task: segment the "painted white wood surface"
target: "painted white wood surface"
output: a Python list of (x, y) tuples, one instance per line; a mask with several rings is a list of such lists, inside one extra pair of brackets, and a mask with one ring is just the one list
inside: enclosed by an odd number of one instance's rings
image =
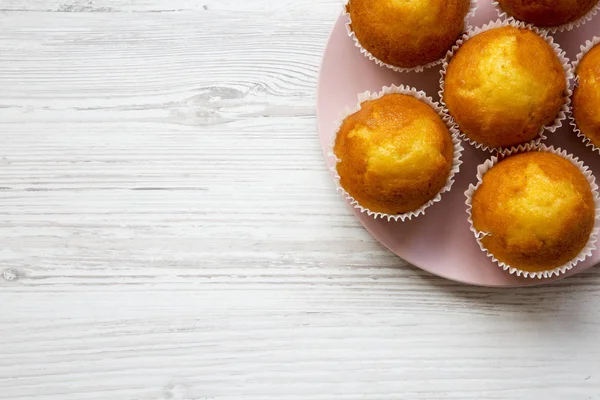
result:
[(468, 287), (435, 278), (407, 265), (373, 241), (356, 221), (335, 192), (322, 159), (316, 133), (315, 88), (321, 52), (341, 5), (335, 0), (0, 0), (0, 399), (176, 399), (600, 399), (600, 275), (598, 268), (553, 285), (531, 289), (497, 290)]

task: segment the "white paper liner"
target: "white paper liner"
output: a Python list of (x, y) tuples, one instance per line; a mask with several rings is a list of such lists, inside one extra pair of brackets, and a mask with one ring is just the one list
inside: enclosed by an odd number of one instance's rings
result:
[[(445, 115), (442, 107), (424, 92), (408, 86), (402, 85), (399, 86), (391, 85), (382, 88), (381, 92), (373, 93), (367, 91), (358, 95), (358, 104), (353, 108), (346, 108), (336, 124), (336, 129), (331, 141), (329, 148), (328, 157), (332, 157), (335, 161), (334, 166), (330, 168), (337, 188), (350, 203), (355, 208), (375, 218), (387, 218), (388, 221), (405, 221), (424, 214), (426, 209), (435, 203), (440, 201), (442, 193), (449, 192), (454, 182), (454, 177), (458, 172), (462, 163), (461, 159), (463, 148), (456, 129), (448, 120)], [(363, 102), (370, 100), (376, 100), (388, 94), (397, 94), (395, 93), (408, 95), (412, 96), (433, 108), (440, 116), (447, 126), (451, 134), (454, 149), (452, 166), (448, 177), (445, 186), (439, 191), (435, 197), (416, 210), (406, 213), (393, 215), (379, 212), (372, 211), (362, 206), (341, 186), (340, 177), (337, 171), (337, 165), (341, 160), (336, 157), (334, 150), (336, 138), (345, 118), (359, 111)]]
[[(589, 257), (596, 248), (596, 243), (600, 229), (600, 199), (596, 182), (591, 170), (575, 157), (564, 150), (550, 146), (527, 144), (518, 146), (502, 155), (494, 156), (478, 166), (477, 171), (477, 177), (478, 181), (476, 185), (471, 184), (465, 192), (468, 218), (470, 229), (473, 233), (478, 244), (483, 252), (503, 269), (511, 274), (528, 278), (536, 278), (541, 279), (563, 274), (570, 270), (578, 263)], [(506, 264), (500, 261), (491, 253), (484, 246), (481, 239), (491, 233), (476, 231), (472, 218), (472, 197), (481, 184), (484, 174), (500, 161), (511, 155), (533, 151), (547, 152), (558, 155), (568, 160), (580, 170), (586, 178), (591, 188), (595, 204), (595, 222), (588, 241), (583, 249), (572, 260), (565, 264), (551, 270), (535, 272), (524, 271)]]
[[(361, 45), (355, 34), (351, 28), (352, 21), (350, 15), (347, 11), (347, 7), (350, 1), (351, 0), (347, 0), (343, 6), (342, 15), (347, 15), (348, 21), (346, 24), (346, 29), (348, 34), (352, 39), (354, 41), (355, 45), (365, 57), (374, 62), (379, 66), (386, 67), (397, 72), (422, 72), (424, 69), (439, 65), (443, 62), (444, 58), (443, 57), (427, 64), (410, 68), (397, 67), (379, 60)], [(465, 18), (463, 31), (467, 31), (472, 28), (468, 20), (475, 15), (477, 8), (477, 0), (470, 0), (470, 9)]]
[[(589, 11), (581, 17), (571, 22), (564, 24), (552, 27), (537, 27), (542, 31), (553, 33), (559, 32), (570, 31), (581, 26), (587, 22), (593, 19), (600, 11), (600, 1)], [(512, 22), (513, 21), (520, 22), (520, 21), (506, 12), (500, 5), (497, 0), (492, 0), (492, 4), (496, 9), (500, 17)]]
[[(566, 56), (566, 54), (554, 40), (551, 36), (541, 31), (532, 25), (517, 21), (508, 22), (499, 20), (494, 21), (466, 32), (448, 52), (443, 61), (440, 80), (440, 90), (438, 93), (440, 97), (440, 101), (445, 111), (460, 132), (460, 138), (478, 149), (493, 153), (497, 152), (503, 154), (525, 144), (539, 145), (542, 141), (546, 139), (546, 131), (553, 133), (561, 127), (569, 112), (572, 91), (570, 83), (574, 76), (570, 60)], [(529, 29), (544, 39), (554, 50), (558, 57), (565, 71), (567, 87), (563, 96), (563, 104), (552, 124), (541, 128), (538, 137), (529, 142), (520, 145), (503, 148), (494, 148), (477, 142), (469, 137), (461, 131), (459, 126), (451, 115), (444, 100), (444, 91), (446, 72), (451, 59), (455, 53), (466, 41), (483, 32), (505, 26), (513, 26), (519, 28)]]
[[(583, 58), (592, 48), (600, 43), (600, 37), (593, 37), (592, 39), (585, 42), (585, 44), (580, 47), (581, 52), (577, 55), (575, 60), (573, 62), (573, 70), (575, 74), (574, 85), (574, 90), (579, 84), (579, 78), (576, 72), (577, 68), (579, 64)], [(594, 145), (591, 139), (588, 137), (579, 129), (575, 119), (572, 104), (570, 106), (570, 112), (569, 116), (570, 124), (578, 137), (585, 143), (586, 147), (590, 147), (594, 151), (600, 153), (600, 148)]]

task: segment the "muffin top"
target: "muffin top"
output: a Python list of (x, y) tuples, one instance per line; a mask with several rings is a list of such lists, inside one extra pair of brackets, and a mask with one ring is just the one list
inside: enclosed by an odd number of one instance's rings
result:
[(598, 0), (498, 0), (499, 3), (503, 10), (517, 19), (543, 27), (550, 27), (562, 25), (574, 21), (588, 13), (598, 2)]
[(362, 46), (375, 57), (384, 62), (399, 67), (410, 68), (430, 63), (443, 57), (447, 51), (454, 43), (463, 30), (465, 18), (470, 8), (470, 0), (350, 0), (347, 6), (347, 10), (352, 20), (351, 28)]
[(471, 38), (460, 47), (450, 61), (447, 70), (445, 81), (444, 99), (451, 114), (458, 124), (462, 132), (475, 141), (491, 147), (508, 147), (530, 141), (538, 136), (543, 126), (551, 124), (556, 117), (563, 104), (563, 94), (566, 89), (566, 75), (560, 60), (550, 45), (542, 38), (531, 30), (507, 26), (486, 31)]
[(598, 147), (600, 147), (600, 43), (591, 49), (583, 58), (579, 64), (576, 71), (579, 81), (578, 87), (575, 88), (573, 99), (573, 113), (579, 129)]
[(416, 210), (433, 198), (445, 185), (451, 170), (454, 150), (450, 132), (440, 116), (428, 105), (410, 95), (398, 94), (388, 94), (378, 99), (362, 103), (361, 109), (344, 120), (335, 140), (334, 153), (338, 159), (337, 168), (341, 186), (362, 206), (372, 211), (395, 215)]
[(472, 200), (472, 218), (475, 229), (486, 234), (482, 239), (484, 246), (499, 260), (511, 266), (525, 271), (534, 272), (549, 270), (568, 263), (585, 247), (593, 228), (595, 216), (595, 205), (591, 189), (586, 178), (579, 169), (568, 160), (555, 154), (543, 152), (530, 152), (512, 156), (498, 163), (484, 174), (481, 185), (474, 194)]

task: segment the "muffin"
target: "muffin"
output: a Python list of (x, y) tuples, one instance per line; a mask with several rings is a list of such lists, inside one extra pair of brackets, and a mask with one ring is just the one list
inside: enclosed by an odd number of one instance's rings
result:
[(464, 21), (470, 7), (470, 0), (423, 0), (409, 1), (387, 0), (349, 0), (346, 8), (351, 20), (350, 28), (361, 46), (379, 60), (389, 65), (404, 68), (412, 68), (430, 63), (443, 58), (447, 51), (455, 42), (464, 29)]
[(334, 153), (338, 160), (336, 167), (342, 188), (361, 206), (371, 212), (393, 215), (402, 214), (417, 210), (433, 199), (446, 185), (452, 168), (454, 156), (454, 146), (450, 131), (437, 112), (426, 103), (410, 95), (394, 93), (385, 95), (377, 99), (363, 102), (359, 111), (347, 117), (343, 122), (337, 134), (334, 146)]
[(480, 240), (485, 249), (499, 261), (513, 268), (531, 273), (551, 270), (569, 263), (586, 247), (595, 223), (595, 202), (591, 187), (585, 175), (571, 161), (553, 153), (535, 151), (515, 155), (507, 158), (495, 165), (483, 175), (482, 182), (472, 196), (472, 216), (473, 226), (482, 236)]
[(464, 135), (468, 138), (489, 148), (509, 147), (529, 142), (539, 136), (544, 126), (552, 124), (564, 103), (564, 95), (567, 88), (566, 74), (561, 62), (554, 49), (540, 36), (528, 29), (511, 26), (506, 26), (485, 31), (476, 35), (464, 42), (451, 58), (446, 70), (443, 97), (449, 111)]
[(600, 44), (597, 44), (587, 52), (578, 65), (576, 71), (579, 81), (578, 85), (575, 89), (572, 102), (573, 114), (577, 127), (596, 147), (600, 147)]
[(573, 22), (587, 14), (598, 2), (598, 0), (497, 0), (501, 8), (508, 14), (516, 19), (543, 27), (555, 27)]

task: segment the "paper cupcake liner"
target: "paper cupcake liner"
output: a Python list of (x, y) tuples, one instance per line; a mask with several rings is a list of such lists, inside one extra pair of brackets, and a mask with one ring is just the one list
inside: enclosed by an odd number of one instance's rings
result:
[[(593, 37), (592, 39), (585, 42), (585, 44), (580, 47), (581, 52), (577, 55), (575, 60), (573, 62), (573, 71), (575, 74), (574, 85), (575, 89), (579, 84), (579, 78), (576, 74), (577, 67), (585, 55), (595, 46), (600, 43), (600, 37)], [(569, 116), (570, 124), (578, 137), (585, 143), (586, 147), (590, 147), (594, 151), (600, 153), (600, 148), (593, 144), (592, 140), (588, 137), (579, 129), (575, 119), (573, 109), (571, 103)]]
[[(521, 145), (501, 155), (494, 156), (478, 166), (477, 171), (477, 177), (478, 181), (476, 185), (471, 184), (465, 192), (468, 218), (470, 229), (473, 233), (478, 244), (483, 252), (494, 262), (511, 274), (528, 278), (535, 278), (542, 279), (561, 275), (572, 269), (575, 265), (589, 257), (596, 248), (596, 243), (600, 229), (600, 199), (596, 182), (591, 170), (575, 157), (564, 150), (550, 146), (527, 144)], [(595, 204), (595, 223), (587, 243), (583, 249), (572, 260), (565, 264), (550, 270), (545, 271), (533, 272), (525, 271), (511, 266), (499, 260), (490, 252), (485, 247), (482, 242), (482, 238), (490, 234), (475, 229), (472, 217), (472, 197), (481, 184), (484, 174), (500, 161), (511, 155), (533, 151), (547, 152), (558, 155), (568, 160), (580, 170), (586, 178), (592, 191)]]
[[(454, 177), (458, 172), (462, 163), (461, 159), (463, 148), (456, 129), (445, 117), (444, 112), (442, 107), (424, 92), (408, 86), (400, 85), (401, 86), (390, 85), (382, 88), (381, 92), (373, 93), (367, 91), (358, 95), (358, 104), (353, 108), (348, 108), (344, 111), (336, 125), (336, 129), (331, 141), (329, 148), (328, 156), (334, 160), (334, 166), (330, 168), (333, 175), (337, 190), (340, 191), (353, 207), (375, 218), (387, 218), (388, 221), (405, 221), (424, 214), (426, 209), (435, 203), (440, 201), (442, 194), (449, 191), (454, 183)], [(370, 100), (376, 100), (388, 94), (403, 94), (412, 96), (433, 108), (442, 118), (451, 133), (454, 151), (452, 166), (448, 177), (445, 186), (437, 193), (435, 197), (416, 210), (409, 212), (395, 215), (372, 211), (360, 205), (342, 186), (340, 182), (340, 177), (337, 171), (337, 165), (341, 160), (336, 157), (334, 150), (336, 138), (345, 118), (359, 111), (363, 102)]]
[[(347, 16), (348, 20), (346, 27), (347, 32), (354, 42), (356, 47), (359, 48), (361, 54), (362, 54), (370, 60), (374, 62), (379, 66), (386, 67), (397, 72), (422, 72), (424, 69), (439, 65), (443, 62), (443, 57), (434, 61), (423, 65), (410, 68), (397, 67), (380, 60), (362, 46), (355, 34), (352, 30), (351, 27), (352, 22), (350, 14), (346, 11), (350, 0), (347, 0), (345, 4), (343, 5), (342, 14)], [(468, 31), (471, 27), (469, 20), (471, 18), (475, 15), (477, 8), (477, 0), (470, 0), (470, 9), (465, 18), (463, 31)]]
[[(542, 32), (533, 25), (517, 21), (502, 21), (499, 19), (466, 32), (448, 52), (444, 59), (440, 73), (440, 90), (438, 93), (445, 111), (460, 132), (460, 138), (477, 148), (488, 152), (504, 154), (525, 144), (538, 145), (546, 138), (546, 131), (553, 133), (562, 126), (563, 121), (566, 120), (569, 110), (572, 92), (570, 83), (574, 76), (571, 64), (565, 53), (550, 35), (546, 33)], [(519, 145), (503, 148), (494, 148), (477, 142), (469, 137), (461, 131), (459, 126), (451, 115), (444, 100), (444, 88), (447, 69), (451, 59), (459, 48), (468, 40), (479, 34), (497, 28), (506, 26), (513, 26), (519, 28), (529, 29), (544, 39), (556, 53), (564, 69), (566, 77), (567, 87), (563, 96), (563, 104), (552, 124), (541, 128), (538, 137), (529, 142)]]
[[(589, 11), (581, 17), (571, 22), (564, 24), (552, 27), (537, 27), (542, 31), (553, 33), (559, 32), (570, 31), (583, 25), (587, 22), (593, 19), (600, 11), (600, 1)], [(500, 17), (506, 19), (506, 21), (511, 21), (522, 22), (509, 14), (504, 10), (502, 8), (497, 0), (492, 0), (492, 4), (496, 9)]]

